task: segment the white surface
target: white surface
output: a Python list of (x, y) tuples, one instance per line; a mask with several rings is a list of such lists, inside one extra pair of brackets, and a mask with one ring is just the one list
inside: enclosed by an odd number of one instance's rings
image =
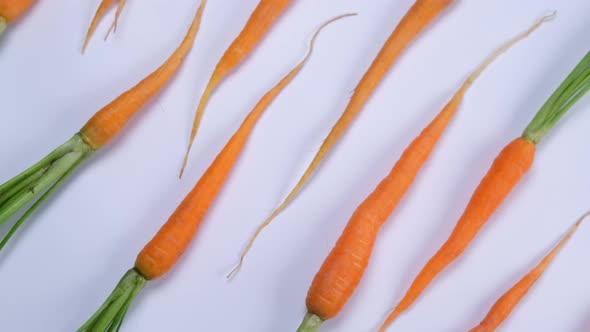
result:
[[(311, 62), (261, 119), (243, 154), (190, 249), (169, 275), (148, 285), (129, 312), (123, 331), (295, 331), (305, 312), (304, 300), (310, 282), (354, 209), (388, 171), (405, 146), (446, 102), (463, 78), (495, 48), (550, 10), (557, 9), (559, 17), (496, 62), (472, 88), (453, 123), (407, 196), (380, 234), (373, 259), (361, 284), (339, 317), (325, 324), (322, 331), (370, 331), (402, 296), (414, 276), (447, 236), (473, 190), (501, 147), (519, 134), (543, 102), (589, 48), (587, 18), (590, 2), (583, 0), (460, 1), (418, 39), (394, 67), (346, 135), (299, 198), (260, 238), (237, 279), (230, 284), (224, 279), (249, 235), (295, 182), (346, 103), (349, 95), (388, 35), (411, 4), (412, 0), (298, 0), (249, 59), (215, 94), (209, 106), (184, 181), (176, 178), (196, 103), (217, 60), (241, 28), (258, 0), (210, 1), (197, 42), (179, 75), (110, 146), (94, 156), (26, 225), (0, 258), (0, 314), (3, 331), (73, 331), (97, 309), (142, 248), (189, 190), (260, 96), (302, 57), (312, 31), (324, 20), (347, 11), (361, 14), (331, 26), (321, 36)], [(160, 64), (183, 36), (198, 3), (194, 0), (128, 1), (118, 32), (105, 44), (102, 39), (113, 13), (102, 23), (84, 58), (79, 52), (84, 32), (99, 1), (43, 0), (5, 36), (0, 45), (2, 119), (0, 123), (0, 182), (11, 177), (70, 137), (93, 113)], [(539, 147), (535, 167), (461, 258), (446, 271), (392, 330), (401, 331), (465, 331), (477, 323), (495, 300), (537, 262), (590, 203), (588, 138), (590, 99), (585, 97)], [(590, 250), (590, 225), (585, 224), (500, 331), (586, 331), (590, 322), (590, 269), (586, 261)]]

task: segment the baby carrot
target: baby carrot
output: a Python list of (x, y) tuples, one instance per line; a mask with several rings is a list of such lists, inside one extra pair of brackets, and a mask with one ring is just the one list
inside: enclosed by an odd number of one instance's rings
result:
[(191, 149), (199, 128), (202, 116), (208, 101), (214, 91), (223, 79), (245, 59), (268, 32), (271, 27), (293, 0), (261, 0), (256, 8), (251, 15), (243, 29), (225, 52), (219, 61), (207, 85), (198, 105), (192, 127), (187, 150), (185, 154), (180, 173), (180, 177), (182, 177)]
[(346, 303), (358, 285), (369, 262), (379, 230), (395, 209), (413, 182), (422, 167), (429, 157), (438, 141), (457, 111), (467, 90), (488, 66), (499, 56), (515, 44), (526, 37), (542, 24), (541, 20), (531, 28), (505, 44), (485, 60), (468, 78), (444, 108), (407, 148), (396, 163), (391, 171), (355, 211), (334, 247), (316, 275), (309, 290), (306, 302), (308, 313), (298, 331), (303, 332), (317, 331), (321, 323), (336, 316)]
[[(92, 20), (87, 32), (82, 49), (82, 53), (84, 53), (87, 47), (89, 42), (93, 35), (100, 21), (105, 14), (105, 13), (113, 4), (115, 0), (102, 0)], [(111, 31), (116, 32), (120, 15), (126, 3), (126, 0), (119, 0), (118, 5), (116, 12), (114, 21), (109, 29), (106, 37), (105, 38), (109, 35)]]
[(585, 213), (575, 224), (556, 246), (526, 275), (516, 284), (503, 295), (492, 307), (486, 316), (478, 326), (470, 330), (470, 332), (493, 332), (501, 325), (541, 276), (550, 264), (571, 238), (585, 219), (590, 213)]
[(304, 59), (282, 79), (279, 83), (266, 93), (254, 108), (247, 116), (241, 125), (212, 163), (195, 186), (159, 231), (137, 256), (134, 268), (128, 271), (105, 302), (98, 310), (77, 332), (84, 332), (88, 331), (97, 332), (118, 330), (127, 310), (136, 296), (144, 286), (146, 282), (160, 277), (170, 270), (183, 254), (194, 237), (205, 215), (224, 184), (254, 127), (267, 108), (302, 69), (311, 56), (315, 39), (323, 28), (333, 22), (348, 15), (344, 15), (335, 18), (323, 24), (315, 33), (308, 52)]
[(282, 202), (256, 230), (250, 239), (240, 257), (239, 263), (228, 276), (230, 278), (235, 275), (242, 265), (246, 256), (252, 247), (259, 234), (289, 205), (311, 177), (323, 159), (344, 133), (363, 108), (369, 98), (389, 69), (394, 63), (402, 52), (430, 22), (434, 20), (441, 12), (451, 4), (454, 0), (417, 0), (392, 33), (355, 89), (347, 107), (329, 133), (312, 161), (296, 185)]
[(16, 19), (22, 15), (34, 2), (34, 0), (0, 0), (0, 36), (5, 29), (8, 23)]
[(40, 193), (47, 190), (25, 213), (10, 230), (0, 243), (0, 251), (23, 222), (75, 169), (95, 152), (109, 142), (125, 127), (127, 123), (169, 80), (178, 69), (189, 52), (199, 29), (202, 13), (207, 0), (203, 0), (183, 41), (172, 55), (165, 61), (163, 65), (135, 86), (96, 113), (74, 137), (27, 170), (0, 186), (0, 226)]
[(422, 269), (402, 299), (381, 326), (380, 331), (384, 331), (399, 315), (409, 308), (437, 276), (441, 272), (463, 253), (479, 231), (514, 188), (529, 170), (533, 162), (537, 145), (540, 141), (556, 124), (561, 118), (590, 88), (590, 51), (582, 60), (542, 107), (528, 126), (522, 136), (509, 143), (499, 154), (475, 191), (467, 206), (448, 239)]

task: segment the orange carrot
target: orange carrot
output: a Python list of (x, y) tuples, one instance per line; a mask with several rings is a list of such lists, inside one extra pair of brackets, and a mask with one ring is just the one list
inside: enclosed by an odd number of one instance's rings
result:
[(161, 89), (178, 69), (190, 50), (197, 34), (206, 0), (203, 0), (189, 29), (186, 36), (178, 48), (162, 66), (130, 90), (126, 92), (95, 114), (81, 130), (70, 140), (52, 152), (39, 162), (11, 180), (0, 186), (0, 226), (41, 192), (46, 191), (25, 213), (10, 230), (0, 243), (0, 251), (24, 221), (77, 167), (86, 160), (96, 151), (113, 139), (125, 126), (130, 119), (140, 110), (143, 105)]
[(260, 117), (281, 92), (297, 75), (308, 61), (312, 53), (314, 42), (320, 31), (329, 24), (339, 19), (351, 15), (344, 15), (335, 18), (323, 24), (315, 33), (312, 39), (308, 53), (302, 61), (283, 78), (279, 83), (266, 93), (245, 119), (242, 124), (217, 156), (198, 182), (160, 230), (138, 255), (133, 269), (129, 270), (106, 301), (99, 309), (78, 331), (93, 331), (102, 332), (120, 326), (127, 310), (136, 296), (148, 280), (152, 280), (160, 277), (170, 270), (183, 254), (194, 237), (202, 221), (234, 165), (244, 146)]
[(471, 74), (445, 107), (407, 148), (389, 173), (376, 188), (355, 211), (339, 239), (315, 277), (309, 290), (306, 302), (308, 313), (298, 331), (303, 332), (317, 331), (321, 323), (336, 316), (346, 303), (358, 285), (368, 265), (379, 230), (395, 209), (411, 185), (461, 104), (465, 93), (477, 78), (496, 58), (518, 42), (526, 37), (542, 24), (542, 20), (531, 28), (505, 44), (489, 57)]
[(34, 0), (0, 0), (0, 35), (5, 29), (7, 24), (21, 16), (34, 2)]
[(493, 332), (501, 325), (541, 276), (546, 269), (567, 243), (577, 230), (586, 217), (590, 214), (590, 212), (582, 216), (556, 246), (526, 275), (516, 284), (503, 295), (492, 307), (482, 322), (476, 327), (470, 330), (470, 332)]
[(434, 20), (441, 12), (451, 4), (454, 0), (417, 0), (392, 33), (375, 59), (357, 86), (347, 107), (329, 133), (312, 161), (296, 185), (282, 202), (256, 230), (250, 239), (240, 257), (239, 263), (232, 271), (228, 277), (235, 275), (242, 265), (246, 256), (252, 247), (259, 234), (290, 204), (308, 181), (321, 162), (343, 134), (363, 108), (369, 98), (387, 72), (402, 52), (430, 22)]
[[(112, 6), (115, 0), (102, 0), (95, 14), (87, 31), (82, 49), (82, 53), (84, 53), (87, 47), (89, 42), (93, 35), (100, 21), (105, 14), (108, 9)], [(116, 32), (117, 27), (120, 15), (126, 3), (126, 0), (119, 0), (119, 1), (114, 21), (109, 29), (105, 38), (106, 39), (110, 33), (112, 31)]]
[(226, 51), (218, 63), (207, 85), (198, 105), (193, 123), (189, 140), (189, 144), (181, 167), (180, 176), (181, 178), (185, 169), (192, 146), (200, 125), (201, 119), (208, 101), (214, 91), (218, 86), (222, 80), (248, 56), (265, 35), (274, 23), (286, 9), (293, 0), (261, 0), (256, 8), (251, 15), (243, 29)]
[(527, 172), (532, 165), (537, 144), (555, 125), (560, 119), (590, 88), (590, 51), (543, 106), (529, 125), (521, 137), (514, 140), (506, 146), (495, 160), (490, 169), (475, 191), (464, 212), (448, 239), (420, 272), (402, 299), (386, 319), (379, 331), (383, 331), (402, 313), (409, 308), (435, 278), (442, 271), (461, 255), (493, 213), (500, 205)]

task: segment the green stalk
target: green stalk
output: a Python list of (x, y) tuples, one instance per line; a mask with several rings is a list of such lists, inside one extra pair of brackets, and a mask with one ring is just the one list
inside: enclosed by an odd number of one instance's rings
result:
[(21, 225), (54, 191), (77, 167), (91, 155), (93, 151), (89, 145), (85, 142), (78, 133), (73, 138), (56, 149), (40, 161), (14, 178), (0, 186), (0, 226), (4, 223), (40, 194), (45, 192), (23, 215), (10, 230), (6, 236), (0, 242), (0, 250), (5, 246), (7, 242)]
[(130, 269), (123, 277), (110, 295), (102, 305), (86, 323), (76, 331), (79, 332), (115, 332), (119, 331), (129, 307), (130, 307), (136, 297), (146, 284), (147, 279), (143, 276), (135, 269)]
[(2, 35), (5, 30), (7, 26), (7, 22), (5, 18), (1, 16), (0, 17), (0, 36)]
[(301, 324), (297, 330), (297, 332), (315, 332), (319, 331), (319, 327), (325, 321), (316, 315), (308, 312), (304, 318), (303, 322)]
[(5, 236), (0, 243), (0, 251), (4, 248), (7, 243), (14, 234), (24, 222), (54, 191), (58, 188), (61, 183), (71, 175), (74, 171), (85, 159), (84, 157), (80, 157), (80, 158), (67, 172), (46, 191), (17, 221)]
[(556, 124), (567, 111), (581, 98), (590, 90), (590, 53), (589, 51), (563, 82), (544, 104), (526, 129), (522, 136), (525, 139), (535, 144), (537, 144)]

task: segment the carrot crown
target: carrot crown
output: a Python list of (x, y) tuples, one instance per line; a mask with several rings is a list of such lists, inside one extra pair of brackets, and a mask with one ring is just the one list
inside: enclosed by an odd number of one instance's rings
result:
[(7, 24), (7, 22), (5, 18), (1, 16), (0, 17), (0, 36), (3, 33), (6, 28)]
[(590, 51), (584, 57), (558, 88), (545, 103), (528, 126), (523, 134), (523, 138), (536, 144), (546, 135), (567, 111), (583, 96), (590, 90)]

